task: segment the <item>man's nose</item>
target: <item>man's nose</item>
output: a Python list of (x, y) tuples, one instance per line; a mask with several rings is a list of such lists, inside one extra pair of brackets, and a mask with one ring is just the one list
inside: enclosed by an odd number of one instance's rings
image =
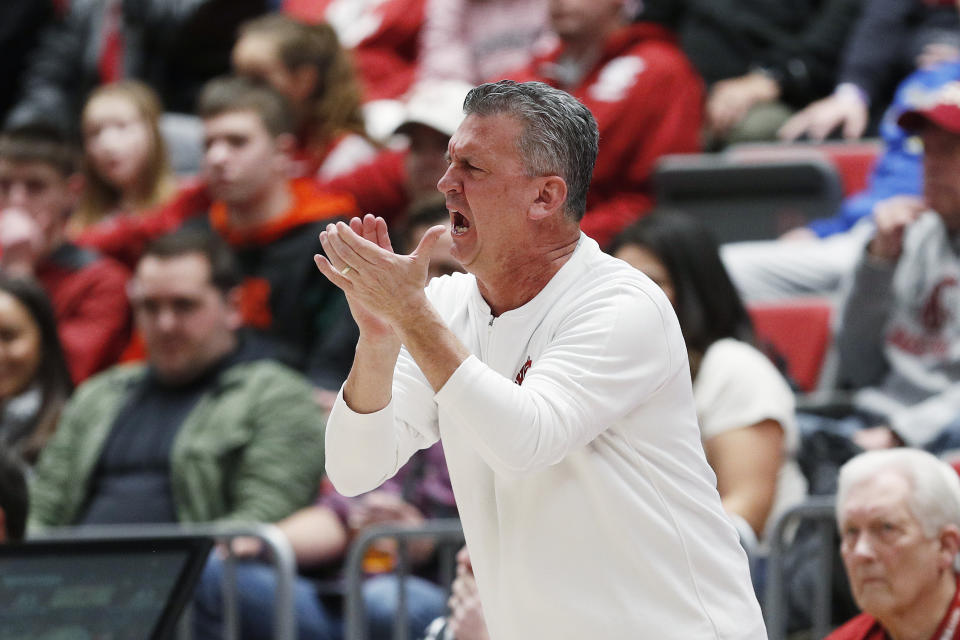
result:
[(205, 153), (204, 160), (208, 166), (218, 166), (222, 165), (228, 156), (227, 145), (219, 142), (213, 142), (208, 147)]
[(6, 206), (11, 207), (26, 207), (29, 201), (29, 195), (25, 184), (17, 183), (13, 183), (8, 189), (6, 201)]
[(853, 547), (852, 551), (855, 557), (868, 558), (875, 556), (873, 545), (869, 535), (859, 535), (857, 538)]
[(156, 319), (156, 324), (159, 329), (163, 331), (170, 331), (176, 326), (177, 322), (176, 314), (171, 307), (164, 307), (158, 311)]
[(450, 164), (437, 183), (437, 189), (442, 193), (446, 193), (459, 190), (459, 181), (456, 177), (454, 165)]

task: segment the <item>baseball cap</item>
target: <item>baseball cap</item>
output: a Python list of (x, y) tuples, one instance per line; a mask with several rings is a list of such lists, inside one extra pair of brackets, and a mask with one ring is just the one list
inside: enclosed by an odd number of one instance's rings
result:
[(954, 81), (946, 84), (915, 108), (904, 112), (898, 117), (897, 122), (902, 128), (912, 133), (919, 131), (925, 124), (932, 124), (951, 133), (960, 134), (960, 81)]
[(403, 133), (410, 124), (422, 124), (451, 137), (464, 119), (463, 104), (466, 95), (474, 86), (467, 83), (453, 80), (423, 80), (413, 87), (405, 100), (405, 110), (403, 121), (396, 129), (396, 133)]

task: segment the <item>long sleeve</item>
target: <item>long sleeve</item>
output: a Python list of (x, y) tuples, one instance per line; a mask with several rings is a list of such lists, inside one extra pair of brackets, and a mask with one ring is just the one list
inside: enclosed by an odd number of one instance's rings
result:
[(838, 83), (852, 83), (859, 87), (872, 99), (876, 99), (895, 71), (903, 62), (909, 35), (910, 15), (916, 11), (917, 0), (862, 0), (862, 12), (851, 33), (846, 46), (839, 70)]
[(94, 264), (78, 272), (73, 280), (61, 289), (65, 294), (51, 293), (57, 313), (59, 334), (74, 381), (78, 383), (115, 363), (129, 342), (131, 325), (129, 304), (126, 287), (129, 274), (120, 264), (102, 257)]
[(47, 527), (65, 526), (71, 524), (73, 515), (68, 507), (71, 503), (69, 496), (75, 492), (72, 488), (77, 480), (73, 464), (86, 434), (83, 404), (81, 397), (82, 390), (66, 407), (59, 422), (57, 430), (42, 451), (29, 486), (30, 507), (29, 512), (29, 527), (33, 531)]
[(312, 390), (305, 380), (291, 372), (271, 367), (269, 373), (262, 374), (249, 383), (250, 393), (256, 393), (256, 400), (249, 402), (256, 433), (246, 446), (238, 462), (231, 489), (233, 497), (232, 510), (220, 519), (265, 522), (275, 522), (312, 503), (322, 476), (324, 466), (323, 419), (312, 397)]
[(47, 28), (42, 35), (28, 67), (23, 74), (22, 95), (7, 117), (7, 126), (17, 126), (38, 121), (66, 125), (72, 130), (80, 109), (80, 102), (84, 88), (92, 82), (84, 65), (91, 32), (94, 9), (92, 2), (80, 0), (73, 3), (70, 11), (62, 21)]
[(856, 268), (852, 287), (845, 301), (837, 338), (841, 382), (849, 383), (856, 389), (880, 383), (889, 367), (884, 354), (884, 331), (894, 305), (893, 278), (896, 265), (876, 262), (865, 255)]
[(781, 88), (783, 99), (792, 104), (804, 106), (810, 102), (829, 93), (835, 85), (838, 56), (859, 13), (859, 0), (824, 0), (816, 12), (798, 35), (786, 34), (784, 38), (777, 38), (777, 46), (771, 46), (761, 53), (757, 63), (775, 72)]
[(330, 414), (326, 436), (327, 474), (338, 492), (346, 496), (355, 496), (377, 488), (396, 473), (417, 450), (425, 449), (437, 442), (439, 438), (437, 410), (433, 390), (405, 348), (400, 354), (394, 375), (392, 400), (388, 406), (376, 413), (360, 414), (353, 412), (344, 401), (341, 390)]
[(889, 418), (891, 428), (910, 446), (922, 447), (939, 435), (947, 425), (956, 424), (960, 411), (960, 385), (955, 384), (946, 390), (912, 406), (907, 407), (892, 414)]

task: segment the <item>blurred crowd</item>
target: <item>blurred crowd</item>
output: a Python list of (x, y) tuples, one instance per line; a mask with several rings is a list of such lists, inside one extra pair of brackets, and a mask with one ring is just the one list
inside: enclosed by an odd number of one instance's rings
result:
[[(960, 19), (952, 0), (4, 0), (0, 12), (0, 465), (0, 520), (12, 540), (57, 526), (235, 521), (276, 523), (293, 546), (300, 574), (295, 593), (299, 637), (341, 638), (342, 564), (353, 537), (369, 527), (457, 516), (441, 445), (419, 452), (400, 474), (370, 494), (345, 499), (324, 478), (324, 420), (351, 366), (358, 331), (343, 294), (317, 271), (318, 235), (328, 224), (367, 212), (385, 218), (398, 251), (412, 251), (428, 227), (451, 222), (437, 183), (447, 169), (447, 143), (461, 122), (463, 97), (476, 84), (502, 79), (543, 82), (571, 93), (590, 109), (599, 124), (600, 145), (581, 228), (607, 251), (639, 269), (663, 288), (677, 312), (686, 342), (703, 444), (724, 505), (747, 547), (762, 554), (777, 517), (812, 494), (836, 494), (839, 468), (865, 450), (908, 448), (950, 458), (960, 445)], [(669, 154), (715, 152), (739, 143), (806, 144), (876, 138), (882, 145), (866, 188), (808, 226), (765, 241), (717, 246), (707, 222), (656, 207), (652, 179), (658, 160)], [(467, 550), (460, 552), (452, 595), (439, 581), (436, 548), (420, 542), (410, 550), (416, 574), (396, 584), (391, 545), (383, 545), (363, 590), (372, 637), (390, 637), (402, 587), (411, 639), (429, 633), (466, 640), (486, 637)], [(798, 412), (795, 381), (752, 325), (749, 305), (813, 295), (827, 298), (836, 310), (836, 390), (847, 391), (843, 407)], [(275, 579), (256, 540), (235, 540), (244, 638), (270, 637)], [(221, 637), (220, 554), (208, 562), (196, 595), (195, 626), (198, 637)], [(449, 234), (432, 255), (430, 278), (464, 271), (449, 254)], [(790, 613), (796, 629), (810, 623), (802, 602)], [(852, 574), (855, 603), (875, 614)], [(955, 555), (960, 538), (951, 533), (944, 542)], [(763, 587), (763, 562), (754, 565), (757, 588)], [(880, 625), (897, 621), (878, 605)], [(857, 610), (838, 606), (838, 624)]]

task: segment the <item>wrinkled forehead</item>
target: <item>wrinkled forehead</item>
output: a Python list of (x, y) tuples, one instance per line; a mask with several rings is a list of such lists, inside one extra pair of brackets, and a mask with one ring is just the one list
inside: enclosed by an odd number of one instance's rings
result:
[(912, 489), (910, 482), (903, 474), (890, 471), (864, 478), (843, 490), (839, 512), (841, 524), (849, 521), (885, 517), (907, 518), (915, 521), (917, 517), (913, 514), (910, 504)]
[(521, 158), (520, 147), (524, 124), (519, 118), (505, 113), (498, 113), (490, 115), (469, 114), (459, 126), (449, 141), (447, 154), (452, 161), (465, 156), (493, 155), (514, 156), (519, 160)]

